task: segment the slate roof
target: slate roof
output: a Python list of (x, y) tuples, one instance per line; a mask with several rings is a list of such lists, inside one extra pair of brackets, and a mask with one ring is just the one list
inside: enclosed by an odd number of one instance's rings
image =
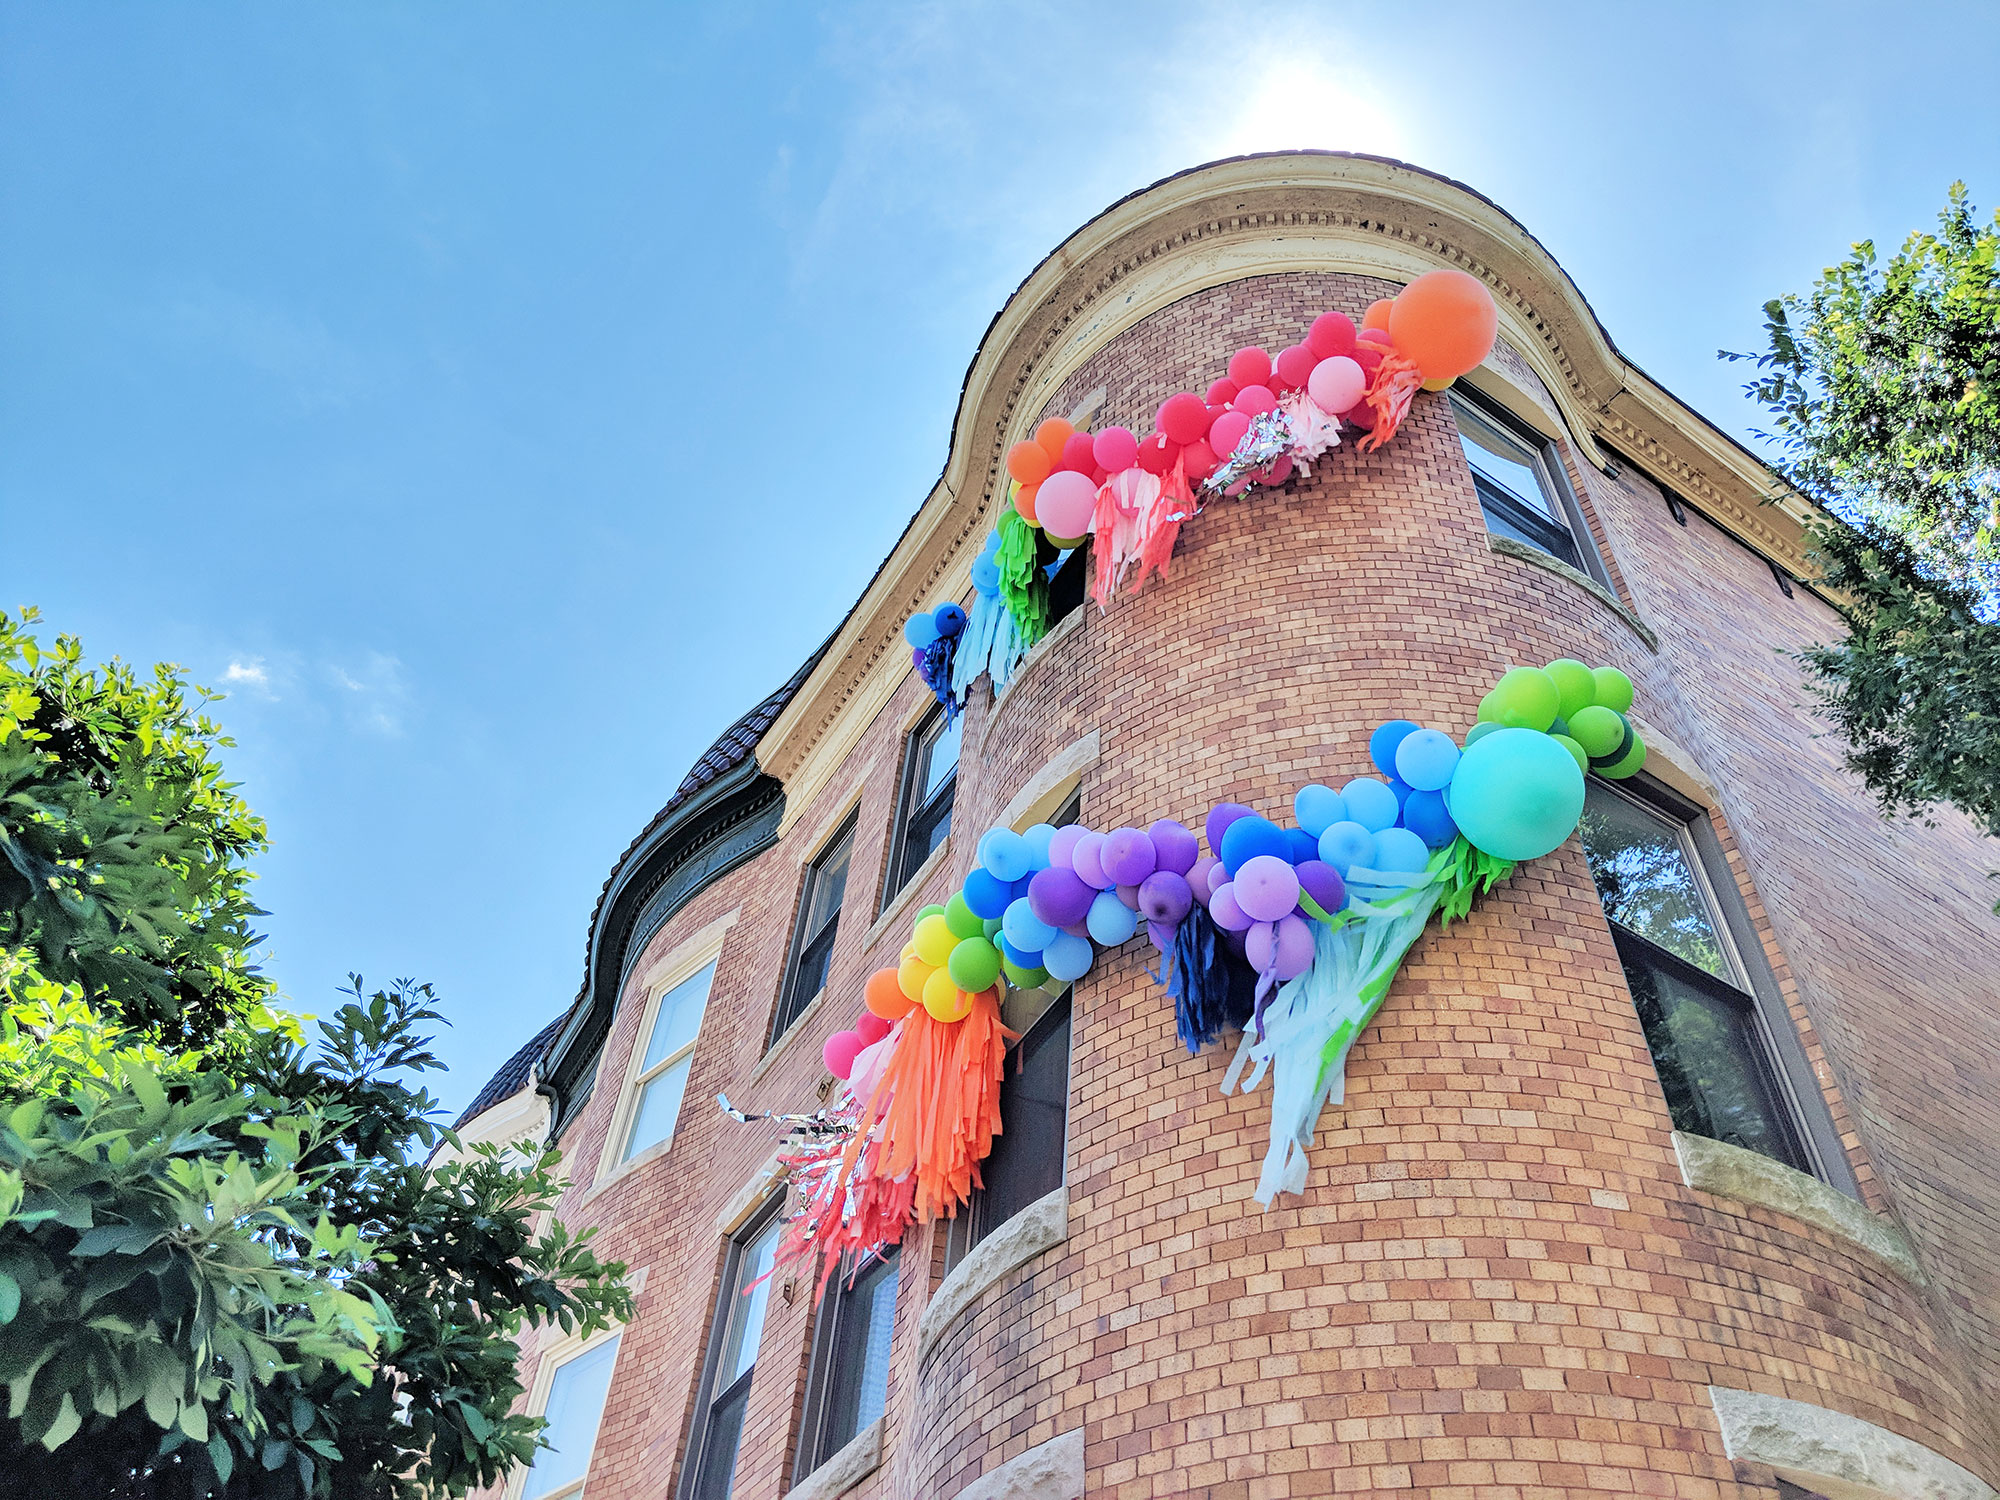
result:
[(483, 1086), (472, 1102), (456, 1120), (454, 1128), (460, 1128), (483, 1112), (515, 1094), (531, 1081), (535, 1065), (557, 1036), (568, 1015), (566, 1011), (558, 1015), (502, 1065)]

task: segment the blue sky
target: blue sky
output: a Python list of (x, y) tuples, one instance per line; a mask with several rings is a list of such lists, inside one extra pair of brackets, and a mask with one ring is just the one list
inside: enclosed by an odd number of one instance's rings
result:
[(1762, 306), (1868, 235), (1888, 243), (1931, 221), (1954, 177), (1989, 211), (2000, 196), (2000, 9), (1981, 5), (1117, 5), (1055, 5), (7, 5), (0, 8), (0, 604), (33, 604), (97, 655), (174, 660), (229, 696), (218, 712), (239, 743), (230, 763), (273, 831), (260, 871), (271, 971), (301, 1009), (324, 1009), (347, 971), (435, 980), (456, 1026), (442, 1040), (450, 1105), (577, 991), (588, 910), (612, 861), (720, 728), (785, 677), (843, 614), (941, 468), (959, 381), (989, 318), (1042, 255), (1109, 202), (1174, 170), (1245, 150), (1307, 146), (1382, 151), (1461, 179), (1509, 209), (1565, 264), (1626, 353), (1729, 431), (1755, 424), (1716, 348), (1755, 346)]

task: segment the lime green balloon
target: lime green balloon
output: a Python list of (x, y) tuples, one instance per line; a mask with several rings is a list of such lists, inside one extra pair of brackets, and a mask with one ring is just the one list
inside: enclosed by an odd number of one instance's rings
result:
[(1002, 956), (1002, 968), (1010, 983), (1021, 989), (1037, 988), (1047, 982), (1049, 976), (1046, 969), (1038, 966), (1033, 968), (1025, 968)]
[(1577, 762), (1579, 769), (1587, 773), (1590, 769), (1589, 758), (1582, 745), (1569, 735), (1554, 734), (1550, 737), (1568, 751)]
[(1586, 664), (1570, 658), (1559, 658), (1549, 663), (1544, 670), (1557, 686), (1559, 697), (1558, 714), (1565, 719), (1595, 701), (1595, 681), (1593, 672)]
[(1627, 727), (1621, 715), (1609, 708), (1599, 705), (1590, 705), (1579, 710), (1569, 720), (1570, 737), (1592, 758), (1599, 758), (1613, 754), (1623, 743)]
[(961, 892), (955, 892), (946, 903), (944, 915), (947, 926), (956, 937), (963, 939), (984, 936), (983, 920), (970, 911)]
[(949, 955), (948, 970), (953, 982), (965, 993), (979, 993), (991, 988), (1000, 976), (1002, 956), (997, 948), (983, 936), (972, 936), (960, 941)]
[(1634, 685), (1628, 676), (1618, 669), (1610, 667), (1600, 667), (1593, 670), (1595, 704), (1622, 714), (1630, 711), (1634, 698)]
[(1476, 717), (1477, 722), (1499, 724), (1498, 696), (1496, 691), (1489, 691), (1480, 700)]
[(913, 943), (920, 960), (935, 967), (944, 967), (960, 940), (950, 929), (944, 912), (934, 912), (918, 921), (915, 928)]
[(1469, 748), (1483, 738), (1502, 729), (1504, 726), (1494, 721), (1482, 721), (1475, 724), (1467, 733), (1464, 740), (1464, 748)]
[(1609, 779), (1624, 779), (1635, 774), (1644, 767), (1646, 756), (1646, 747), (1635, 729), (1632, 733), (1632, 744), (1630, 750), (1614, 764), (1599, 769), (1599, 774)]
[(1493, 691), (1499, 722), (1506, 726), (1546, 732), (1556, 718), (1560, 700), (1557, 685), (1547, 673), (1538, 668), (1518, 667), (1505, 673)]
[(933, 915), (944, 916), (947, 912), (947, 906), (934, 904), (925, 906), (918, 911), (914, 920), (919, 923), (926, 917)]

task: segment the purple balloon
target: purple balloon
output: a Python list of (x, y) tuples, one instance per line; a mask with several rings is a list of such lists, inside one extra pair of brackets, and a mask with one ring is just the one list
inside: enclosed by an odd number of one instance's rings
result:
[(1081, 921), (1063, 926), (1062, 931), (1071, 936), (1090, 940), (1090, 936), (1087, 921)]
[(1345, 905), (1346, 894), (1344, 881), (1339, 872), (1330, 865), (1316, 859), (1302, 862), (1294, 868), (1302, 892), (1314, 901), (1331, 917)]
[(913, 668), (920, 669), (924, 666), (926, 655), (925, 648), (912, 648)]
[(1139, 909), (1151, 923), (1177, 924), (1186, 917), (1194, 902), (1194, 893), (1188, 881), (1180, 874), (1161, 870), (1148, 877), (1139, 887)]
[(1194, 834), (1178, 821), (1161, 818), (1146, 830), (1157, 854), (1156, 869), (1185, 876), (1201, 856), (1199, 841)]
[(1079, 824), (1071, 824), (1056, 830), (1050, 842), (1049, 856), (1052, 867), (1074, 868), (1072, 855), (1076, 845), (1090, 830)]
[(1219, 855), (1223, 836), (1229, 826), (1242, 817), (1255, 815), (1255, 810), (1241, 804), (1223, 803), (1217, 805), (1208, 816), (1205, 825), (1205, 832), (1210, 853)]
[(1139, 910), (1139, 887), (1135, 884), (1120, 884), (1114, 888), (1117, 898), (1131, 910), (1135, 911)]
[(1102, 869), (1101, 854), (1105, 840), (1102, 834), (1087, 832), (1072, 846), (1071, 863), (1072, 870), (1094, 889), (1109, 889), (1114, 883)]
[(1197, 900), (1206, 906), (1215, 883), (1215, 872), (1221, 868), (1220, 860), (1210, 854), (1200, 858), (1188, 873), (1187, 877)]
[(1294, 914), (1275, 922), (1258, 922), (1246, 932), (1246, 956), (1259, 974), (1275, 968), (1277, 979), (1282, 982), (1296, 977), (1311, 966), (1314, 956), (1314, 942), (1310, 926)]
[(1296, 909), (1300, 885), (1292, 865), (1275, 855), (1258, 855), (1245, 860), (1237, 872), (1233, 883), (1236, 902), (1244, 913), (1259, 922), (1274, 922)]
[(1157, 854), (1148, 834), (1133, 828), (1120, 828), (1106, 836), (1101, 861), (1105, 874), (1121, 885), (1136, 885), (1157, 869)]
[(1255, 920), (1245, 914), (1238, 903), (1231, 883), (1225, 881), (1216, 887), (1210, 898), (1209, 911), (1217, 926), (1227, 932), (1241, 932), (1247, 930)]
[(1031, 880), (1028, 896), (1030, 907), (1036, 917), (1051, 926), (1065, 928), (1085, 920), (1096, 891), (1073, 871), (1052, 867), (1035, 873)]
[(1147, 926), (1148, 936), (1153, 945), (1158, 951), (1165, 953), (1170, 949), (1177, 936), (1177, 925), (1157, 922), (1148, 922)]

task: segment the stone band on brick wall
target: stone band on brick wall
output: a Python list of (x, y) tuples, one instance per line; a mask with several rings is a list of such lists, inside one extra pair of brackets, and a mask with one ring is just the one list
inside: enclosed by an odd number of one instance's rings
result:
[(984, 1291), (1023, 1264), (1063, 1241), (1067, 1234), (1068, 1214), (1067, 1188), (1063, 1186), (1033, 1203), (987, 1234), (946, 1277), (927, 1304), (918, 1331), (917, 1363), (921, 1366), (940, 1338)]
[(978, 1479), (958, 1492), (956, 1500), (1081, 1500), (1085, 1493), (1084, 1434), (1079, 1428), (1030, 1449)]
[(1711, 1386), (1709, 1390), (1729, 1458), (1769, 1465), (1784, 1478), (1845, 1500), (1848, 1495), (1887, 1496), (1900, 1500), (1994, 1500), (1998, 1492), (1965, 1468), (1918, 1444), (1864, 1420), (1810, 1404), (1754, 1392)]

